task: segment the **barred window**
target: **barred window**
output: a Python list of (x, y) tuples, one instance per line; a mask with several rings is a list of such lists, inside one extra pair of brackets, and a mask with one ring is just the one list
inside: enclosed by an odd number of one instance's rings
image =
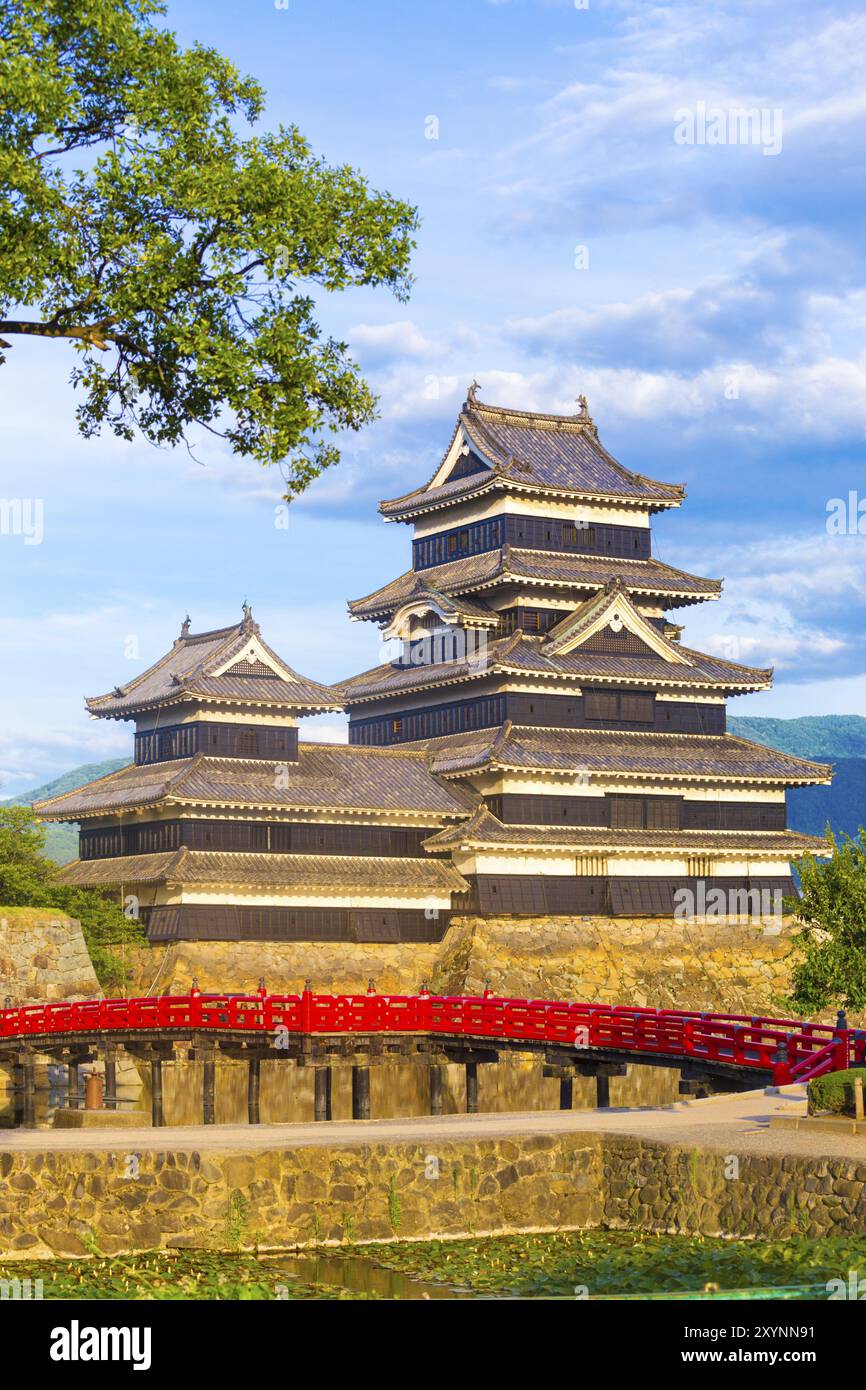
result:
[(676, 798), (660, 798), (647, 798), (646, 805), (646, 829), (680, 829), (680, 801)]
[(618, 704), (617, 691), (596, 691), (590, 690), (585, 693), (584, 700), (584, 711), (586, 719), (611, 720), (615, 721), (618, 716)]
[(620, 717), (625, 722), (639, 722), (652, 723), (654, 718), (654, 696), (643, 694), (633, 694), (623, 692), (621, 696), (621, 706)]
[(610, 798), (611, 804), (611, 827), (619, 829), (644, 829), (644, 805), (642, 797), (614, 796)]

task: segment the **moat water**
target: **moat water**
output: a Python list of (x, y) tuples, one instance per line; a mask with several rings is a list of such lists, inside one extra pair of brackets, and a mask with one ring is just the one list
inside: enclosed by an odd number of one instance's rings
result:
[[(0, 1263), (0, 1281), (10, 1281), (4, 1297), (111, 1300), (162, 1299), (287, 1301), (349, 1299), (416, 1301), (484, 1299), (687, 1299), (827, 1300), (845, 1269), (862, 1267), (866, 1244), (864, 1236), (817, 1240), (795, 1237), (773, 1241), (733, 1240), (596, 1229), (582, 1232), (544, 1233), (258, 1253), (211, 1250), (153, 1251), (135, 1255)], [(15, 1292), (12, 1282), (27, 1286)]]

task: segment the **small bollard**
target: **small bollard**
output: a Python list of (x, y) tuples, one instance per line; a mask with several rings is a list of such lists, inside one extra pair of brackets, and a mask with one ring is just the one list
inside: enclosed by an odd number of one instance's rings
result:
[(854, 1078), (853, 1085), (855, 1119), (859, 1121), (864, 1120), (864, 1101), (863, 1082), (862, 1077), (858, 1076)]
[(85, 1096), (84, 1109), (90, 1111), (103, 1109), (103, 1078), (99, 1073), (92, 1072), (87, 1075), (85, 1083)]

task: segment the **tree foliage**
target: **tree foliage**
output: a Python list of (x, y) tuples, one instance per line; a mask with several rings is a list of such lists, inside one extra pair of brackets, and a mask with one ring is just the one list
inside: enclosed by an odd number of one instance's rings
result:
[(78, 355), (72, 378), (84, 394), (76, 414), (87, 437), (107, 426), (125, 440), (139, 433), (157, 445), (176, 445), (197, 425), (224, 436), (237, 454), (283, 465), (289, 498), (339, 457), (333, 434), (358, 429), (375, 415), (375, 399), (343, 342), (323, 335), (317, 320), (317, 297), (352, 286), (386, 286), (401, 300), (408, 296), (416, 210), (387, 193), (374, 191), (355, 168), (327, 165), (293, 126), (251, 136), (265, 104), (261, 87), (212, 49), (197, 45), (185, 50), (153, 20), (165, 12), (161, 0), (4, 0), (0, 25), (0, 349), (19, 333), (69, 341)]
[(792, 1001), (804, 1014), (818, 1013), (832, 1004), (844, 1004), (856, 1010), (866, 1008), (866, 831), (861, 826), (857, 838), (844, 836), (838, 839), (828, 830), (828, 840), (833, 849), (832, 857), (822, 860), (809, 855), (798, 863), (801, 882), (801, 897), (786, 903), (801, 926), (793, 939), (803, 952), (803, 959), (794, 967)]
[(29, 807), (17, 805), (0, 805), (0, 908), (18, 906), (48, 907), (65, 912), (80, 922), (91, 959), (101, 984), (107, 989), (122, 989), (126, 983), (126, 973), (118, 947), (146, 944), (143, 929), (139, 921), (126, 918), (117, 900), (100, 891), (65, 885), (58, 881), (58, 868), (43, 854), (45, 833)]

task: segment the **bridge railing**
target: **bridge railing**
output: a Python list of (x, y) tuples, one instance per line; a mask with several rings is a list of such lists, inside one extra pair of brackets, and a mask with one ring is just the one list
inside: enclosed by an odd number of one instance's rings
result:
[(274, 995), (262, 989), (250, 994), (192, 992), (182, 996), (161, 996), (34, 1004), (0, 1010), (0, 1039), (127, 1031), (170, 1032), (189, 1029), (314, 1034), (422, 1033), (507, 1041), (545, 1043), (578, 1051), (586, 1049), (701, 1059), (772, 1072), (777, 1082), (804, 1079), (863, 1060), (866, 1037), (846, 1029), (788, 1019), (587, 1003), (499, 997), (487, 992), (479, 996), (381, 995), (374, 992), (355, 995), (316, 994), (308, 989), (293, 995)]

